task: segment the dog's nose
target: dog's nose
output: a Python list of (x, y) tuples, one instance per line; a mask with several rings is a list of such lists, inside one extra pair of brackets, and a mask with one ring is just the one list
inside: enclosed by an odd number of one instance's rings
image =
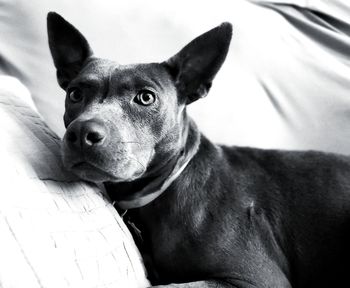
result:
[(104, 143), (107, 134), (105, 125), (101, 122), (97, 120), (90, 120), (86, 121), (76, 121), (71, 124), (66, 131), (65, 140), (69, 147), (79, 148), (90, 147), (100, 145)]

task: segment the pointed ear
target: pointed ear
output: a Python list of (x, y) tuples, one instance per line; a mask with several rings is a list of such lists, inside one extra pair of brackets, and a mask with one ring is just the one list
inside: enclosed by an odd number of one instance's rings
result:
[(49, 45), (54, 64), (57, 70), (57, 77), (59, 85), (65, 90), (69, 83), (77, 75), (82, 68), (85, 62), (93, 53), (87, 41), (79, 31), (58, 14), (54, 12), (49, 12), (47, 18), (47, 24)]
[(221, 25), (201, 35), (192, 41), (181, 50), (181, 51), (164, 63), (174, 78), (179, 97), (183, 98), (184, 103), (188, 104), (198, 99), (206, 96), (212, 84), (213, 79), (223, 63), (226, 57), (229, 47), (232, 35), (232, 25), (229, 23), (222, 23)]

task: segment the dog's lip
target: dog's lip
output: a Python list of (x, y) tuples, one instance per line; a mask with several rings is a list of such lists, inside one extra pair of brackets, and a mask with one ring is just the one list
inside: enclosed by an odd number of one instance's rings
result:
[(78, 161), (80, 162), (75, 162), (75, 163), (71, 165), (71, 169), (85, 169), (83, 168), (91, 169), (95, 169), (99, 171), (99, 172), (103, 172), (107, 174), (109, 173), (88, 161)]
[(120, 182), (127, 182), (132, 181), (138, 178), (140, 176), (138, 175), (128, 180), (126, 180), (122, 178), (117, 177), (114, 175), (91, 163), (87, 161), (78, 161), (80, 162), (76, 162), (70, 166), (70, 170), (74, 171), (73, 172), (77, 170), (93, 170), (99, 174), (101, 174), (105, 176), (110, 179), (108, 181), (117, 183)]
[(104, 170), (93, 164), (87, 161), (80, 161), (71, 165), (70, 169), (74, 171), (75, 170), (93, 170), (97, 171), (97, 173), (106, 175), (107, 176), (114, 179), (118, 179), (118, 178)]
[(71, 165), (71, 169), (80, 169), (82, 167), (87, 166), (91, 166), (91, 168), (95, 168), (100, 169), (96, 167), (90, 163), (86, 161), (80, 161), (78, 162), (77, 162)]

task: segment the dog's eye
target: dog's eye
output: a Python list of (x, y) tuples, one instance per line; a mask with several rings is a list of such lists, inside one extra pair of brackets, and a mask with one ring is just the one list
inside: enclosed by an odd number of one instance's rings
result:
[(82, 92), (78, 89), (73, 89), (68, 92), (68, 96), (71, 102), (75, 103), (80, 102), (83, 98)]
[(152, 91), (146, 90), (142, 90), (135, 96), (134, 100), (136, 103), (141, 105), (146, 106), (150, 105), (154, 103), (156, 98), (155, 99), (155, 95)]

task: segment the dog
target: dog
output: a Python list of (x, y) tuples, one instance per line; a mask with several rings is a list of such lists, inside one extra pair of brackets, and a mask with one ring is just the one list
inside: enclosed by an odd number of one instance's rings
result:
[(58, 14), (51, 11), (48, 15), (48, 38), (59, 84), (66, 92), (64, 122), (67, 129), (62, 141), (62, 159), (66, 168), (84, 180), (103, 184), (111, 198), (123, 209), (129, 209), (146, 245), (158, 277), (154, 283), (155, 287), (191, 288), (232, 287), (350, 287), (350, 221), (350, 160), (347, 156), (311, 151), (286, 151), (222, 146), (214, 144), (203, 135), (186, 112), (186, 106), (208, 94), (214, 78), (223, 63), (228, 52), (232, 34), (232, 24), (225, 23), (197, 37), (172, 57), (164, 62), (144, 64), (120, 65), (113, 61), (95, 57), (87, 41), (81, 33)]

